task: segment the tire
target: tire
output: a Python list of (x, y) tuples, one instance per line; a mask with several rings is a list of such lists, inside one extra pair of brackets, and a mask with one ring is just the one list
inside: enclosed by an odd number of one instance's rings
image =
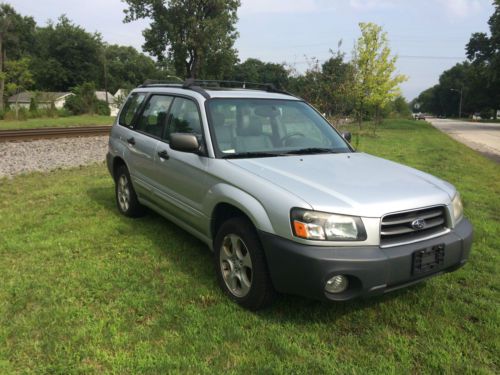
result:
[(143, 216), (145, 212), (145, 208), (139, 202), (131, 181), (130, 175), (126, 166), (122, 165), (117, 170), (115, 176), (115, 195), (117, 207), (120, 213), (125, 216), (133, 218)]
[(275, 292), (271, 282), (261, 243), (254, 227), (246, 218), (238, 217), (226, 221), (220, 228), (215, 238), (214, 245), (214, 258), (217, 277), (221, 288), (231, 299), (243, 307), (253, 311), (269, 306), (275, 298)]

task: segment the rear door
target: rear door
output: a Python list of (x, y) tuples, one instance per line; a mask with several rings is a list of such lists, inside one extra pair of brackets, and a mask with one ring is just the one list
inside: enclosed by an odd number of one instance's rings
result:
[(166, 127), (168, 116), (168, 112), (173, 100), (172, 96), (152, 94), (148, 98), (140, 113), (135, 120), (133, 135), (127, 139), (127, 145), (129, 152), (129, 166), (135, 189), (140, 191), (142, 196), (150, 200), (157, 200), (154, 192), (158, 187), (158, 182), (155, 175), (155, 163), (157, 146)]

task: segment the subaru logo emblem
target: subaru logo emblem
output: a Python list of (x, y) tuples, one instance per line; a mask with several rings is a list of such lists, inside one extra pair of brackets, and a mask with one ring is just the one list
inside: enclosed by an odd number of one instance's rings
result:
[(426, 225), (425, 220), (420, 218), (418, 218), (412, 222), (411, 225), (413, 229), (418, 230), (424, 229), (425, 225)]

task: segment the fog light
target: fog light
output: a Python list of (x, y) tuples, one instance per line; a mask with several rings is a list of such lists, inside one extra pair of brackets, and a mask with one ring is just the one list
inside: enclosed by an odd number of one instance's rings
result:
[(330, 293), (340, 293), (346, 290), (348, 286), (348, 280), (345, 276), (341, 275), (337, 275), (328, 280), (325, 286), (325, 290)]

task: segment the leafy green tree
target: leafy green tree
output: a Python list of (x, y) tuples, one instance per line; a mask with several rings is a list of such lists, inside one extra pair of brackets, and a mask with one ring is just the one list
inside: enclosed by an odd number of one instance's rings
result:
[[(105, 64), (107, 71), (108, 89), (113, 93), (122, 88), (134, 88), (148, 79), (164, 79), (169, 75), (169, 71), (159, 68), (151, 58), (143, 54), (138, 52), (135, 48), (116, 45), (106, 45), (104, 48), (104, 54)], [(100, 80), (101, 87), (105, 86), (104, 81)]]
[[(29, 69), (30, 60), (26, 57), (19, 60), (8, 60), (5, 64), (5, 70), (4, 74), (5, 80), (5, 91), (8, 96), (14, 95), (24, 91), (34, 83), (32, 75)], [(19, 116), (19, 107), (17, 102), (15, 105), (16, 120)]]
[[(481, 107), (481, 111), (500, 109), (500, 0), (494, 0), (495, 11), (488, 21), (490, 31), (489, 35), (485, 33), (474, 33), (466, 47), (467, 57), (472, 63), (477, 73), (481, 74), (483, 79), (481, 91), (485, 94), (481, 105), (476, 104), (477, 107)], [(475, 91), (474, 96), (479, 93)]]
[[(489, 73), (482, 65), (472, 64), (469, 62), (463, 62), (442, 73), (439, 79), (439, 84), (422, 92), (415, 101), (421, 105), (419, 110), (423, 112), (447, 116), (458, 117), (461, 109), (462, 115), (469, 116), (477, 112), (490, 112), (494, 109), (490, 97), (491, 93), (487, 88), (489, 84)], [(460, 106), (461, 96), (462, 98), (461, 108)]]
[(353, 59), (353, 63), (355, 68), (354, 91), (356, 110), (358, 119), (360, 126), (363, 118), (372, 111), (377, 126), (381, 121), (383, 110), (400, 94), (399, 85), (407, 79), (404, 75), (396, 74), (396, 67), (397, 57), (391, 57), (391, 51), (389, 47), (388, 37), (381, 27), (373, 23), (360, 23), (361, 36), (358, 40), (354, 50)]
[(64, 14), (58, 20), (57, 24), (49, 23), (47, 27), (38, 28), (36, 34), (31, 67), (38, 89), (50, 91), (65, 91), (69, 88), (77, 86), (86, 82), (100, 82), (103, 70), (101, 57), (102, 45), (101, 36), (96, 33), (92, 34), (71, 22)]
[(33, 18), (20, 16), (9, 4), (2, 3), (0, 6), (0, 110), (4, 109), (5, 81), (6, 77), (5, 70), (8, 59), (19, 60), (31, 46), (34, 32), (35, 24)]
[(266, 63), (254, 58), (249, 58), (242, 63), (236, 64), (232, 72), (225, 77), (226, 79), (244, 82), (270, 83), (275, 85), (277, 87), (282, 88), (287, 86), (289, 73), (283, 64), (271, 63)]
[(237, 10), (240, 5), (240, 0), (171, 0), (167, 1), (159, 0), (123, 0), (130, 6), (126, 11), (125, 23), (144, 18), (151, 19), (150, 27), (143, 32), (146, 41), (143, 48), (161, 62), (167, 59), (172, 62), (178, 76), (187, 77), (220, 78), (226, 74), (237, 61), (234, 43), (238, 35), (235, 26), (237, 19)]
[(397, 96), (391, 104), (390, 113), (391, 116), (406, 118), (411, 116), (411, 112), (410, 105), (403, 96)]
[(309, 60), (309, 67), (303, 75), (297, 75), (290, 79), (289, 90), (311, 103), (322, 112), (332, 118), (340, 118), (349, 115), (352, 111), (354, 69), (352, 65), (344, 61), (345, 57), (343, 53), (330, 51), (333, 56), (322, 64), (316, 59)]

